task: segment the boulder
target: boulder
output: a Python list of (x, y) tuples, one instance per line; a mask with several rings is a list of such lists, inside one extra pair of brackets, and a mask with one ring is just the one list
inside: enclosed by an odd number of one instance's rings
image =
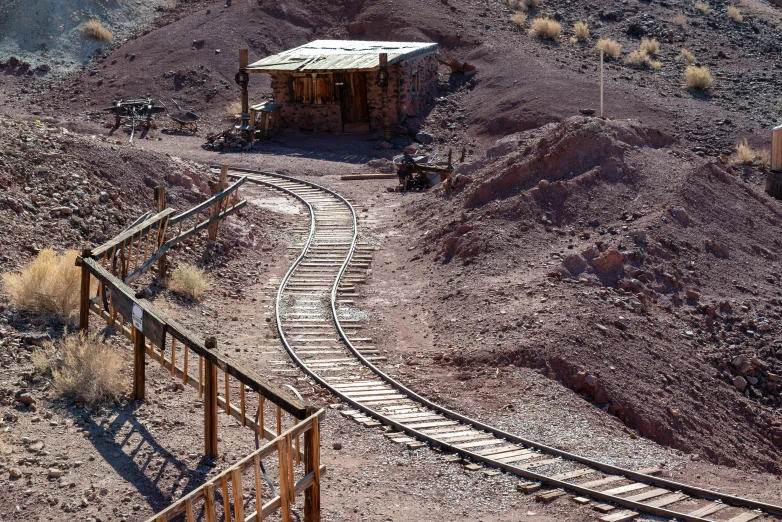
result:
[(32, 396), (28, 393), (27, 392), (23, 392), (18, 395), (17, 400), (23, 404), (24, 406), (28, 407), (36, 403), (36, 402)]
[(742, 376), (738, 376), (733, 379), (732, 385), (740, 392), (743, 392), (748, 384), (746, 379)]
[(687, 227), (692, 224), (692, 220), (684, 208), (680, 207), (676, 207), (669, 210), (670, 213), (683, 227)]
[(604, 273), (615, 272), (622, 268), (624, 261), (624, 255), (615, 248), (610, 248), (591, 261), (592, 266), (598, 271)]
[(587, 263), (586, 259), (582, 255), (578, 254), (571, 254), (564, 259), (562, 263), (564, 268), (574, 276), (576, 276), (580, 274), (586, 269)]
[(415, 138), (419, 143), (426, 144), (430, 144), (434, 142), (435, 138), (434, 136), (426, 132), (422, 131), (421, 131), (416, 134)]

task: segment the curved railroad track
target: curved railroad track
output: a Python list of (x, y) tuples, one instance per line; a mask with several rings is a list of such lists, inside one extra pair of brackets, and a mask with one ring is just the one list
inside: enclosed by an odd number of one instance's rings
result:
[[(779, 519), (782, 507), (695, 487), (654, 476), (659, 470), (629, 470), (585, 458), (508, 433), (435, 404), (383, 373), (372, 362), (381, 358), (369, 339), (360, 335), (361, 326), (355, 318), (345, 318), (354, 288), (371, 260), (371, 253), (357, 249), (358, 233), (355, 210), (346, 199), (330, 190), (310, 182), (272, 173), (234, 168), (228, 175), (249, 177), (249, 181), (281, 191), (299, 200), (306, 208), (310, 217), (309, 232), (302, 251), (280, 283), (275, 304), (277, 327), (284, 348), (298, 367), (318, 383), (354, 409), (344, 412), (367, 426), (385, 425), (394, 430), (385, 435), (393, 440), (414, 447), (424, 442), (474, 462), (505, 471), (534, 482), (521, 485), (519, 489), (536, 490), (540, 483), (557, 489), (539, 495), (542, 501), (555, 498), (566, 490), (604, 503), (601, 521), (620, 522), (633, 519), (643, 513), (684, 521), (717, 520), (735, 522)], [(548, 468), (561, 468), (564, 462), (570, 471), (553, 474), (543, 473)]]

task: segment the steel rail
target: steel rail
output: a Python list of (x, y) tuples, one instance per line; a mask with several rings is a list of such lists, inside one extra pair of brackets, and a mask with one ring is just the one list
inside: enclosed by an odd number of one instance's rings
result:
[[(620, 475), (636, 481), (685, 493), (699, 498), (719, 501), (726, 504), (754, 509), (782, 516), (782, 506), (770, 504), (713, 491), (637, 472), (577, 455), (509, 433), (465, 416), (432, 402), (406, 387), (380, 370), (358, 351), (347, 336), (338, 318), (336, 307), (336, 297), (339, 285), (352, 260), (358, 237), (357, 222), (354, 208), (345, 198), (331, 190), (311, 182), (275, 173), (241, 168), (230, 168), (234, 171), (276, 178), (318, 189), (331, 195), (342, 202), (350, 211), (353, 227), (353, 233), (349, 251), (335, 279), (331, 292), (331, 308), (335, 327), (342, 341), (358, 360), (388, 385), (404, 394), (409, 398), (446, 417), (508, 441), (615, 475)], [(708, 519), (632, 501), (507, 464), (448, 443), (395, 421), (376, 411), (355, 401), (332, 386), (297, 356), (284, 334), (280, 314), (280, 304), (286, 285), (307, 254), (315, 234), (315, 216), (313, 207), (305, 198), (294, 191), (257, 178), (249, 178), (248, 181), (267, 185), (290, 194), (304, 204), (309, 210), (311, 222), (309, 235), (302, 252), (288, 270), (278, 289), (275, 310), (278, 332), (286, 352), (304, 372), (343, 401), (365, 414), (414, 437), (446, 450), (522, 477), (640, 511), (679, 520), (690, 522), (708, 521)]]

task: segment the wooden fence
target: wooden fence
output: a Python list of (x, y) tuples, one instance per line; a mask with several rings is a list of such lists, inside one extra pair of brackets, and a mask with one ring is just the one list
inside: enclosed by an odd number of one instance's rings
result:
[[(297, 496), (303, 493), (305, 498), (304, 507), (304, 521), (319, 521), (320, 491), (320, 476), (325, 470), (325, 466), (319, 464), (319, 420), (326, 410), (319, 410), (297, 425), (281, 434), (273, 440), (151, 518), (146, 522), (166, 522), (183, 516), (187, 522), (193, 522), (197, 519), (204, 519), (208, 522), (219, 520), (242, 522), (262, 521), (280, 508), (283, 522), (292, 522), (291, 509)], [(264, 485), (268, 479), (261, 461), (277, 452), (279, 478), (276, 489), (270, 484)], [(297, 467), (294, 463), (294, 450), (293, 441), (304, 437), (307, 458), (304, 463), (302, 476), (296, 480)], [(265, 503), (263, 490), (272, 490), (272, 498)], [(245, 502), (245, 486), (249, 484), (250, 494)], [(254, 505), (254, 511), (248, 515), (244, 515)], [(251, 476), (245, 479), (245, 474), (251, 470)]]
[[(226, 186), (228, 168), (223, 166), (216, 196), (172, 218), (175, 211), (165, 208), (165, 193), (161, 186), (154, 189), (159, 212), (144, 214), (119, 235), (93, 250), (85, 249), (76, 261), (81, 270), (80, 329), (88, 330), (90, 313), (94, 313), (129, 339), (133, 345), (133, 398), (144, 400), (146, 356), (158, 362), (185, 385), (195, 388), (204, 402), (204, 443), (206, 456), (216, 459), (218, 452), (218, 416), (220, 408), (262, 438), (274, 441), (242, 461), (241, 471), (236, 465), (221, 475), (225, 522), (231, 522), (231, 511), (226, 489), (231, 482), (235, 496), (234, 511), (236, 522), (244, 522), (241, 500), (241, 473), (252, 465), (259, 466), (262, 457), (276, 451), (280, 454), (280, 496), (260, 508), (260, 519), (281, 507), (284, 521), (290, 520), (290, 504), (297, 493), (306, 489), (306, 522), (319, 522), (319, 481), (320, 471), (318, 421), (323, 414), (236, 362), (218, 350), (216, 338), (200, 339), (128, 286), (158, 263), (158, 276), (166, 274), (166, 255), (171, 247), (206, 230), (211, 241), (216, 239), (220, 221), (243, 207), (246, 201), (239, 201), (239, 188), (247, 179), (242, 177), (230, 187)], [(215, 521), (214, 496), (208, 482), (190, 501), (204, 500), (207, 522)], [(306, 477), (293, 484), (293, 460), (298, 464), (305, 462)], [(275, 415), (275, 430), (269, 429), (266, 419), (267, 400)], [(285, 432), (282, 412), (289, 414), (298, 424)], [(171, 515), (173, 505), (152, 520), (168, 520)], [(256, 497), (260, 503), (260, 487), (256, 478)], [(92, 277), (97, 281), (97, 291), (93, 293)], [(283, 458), (291, 460), (290, 464), (281, 465)], [(186, 513), (192, 513), (192, 506), (183, 508)], [(176, 229), (173, 237), (166, 238)]]

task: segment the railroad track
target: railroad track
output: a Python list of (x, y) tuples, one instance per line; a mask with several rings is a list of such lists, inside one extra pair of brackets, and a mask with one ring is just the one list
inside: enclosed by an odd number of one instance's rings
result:
[(371, 248), (359, 246), (355, 211), (349, 202), (341, 196), (314, 183), (271, 173), (232, 168), (231, 176), (249, 176), (249, 181), (278, 190), (300, 201), (309, 213), (310, 223), (303, 249), (280, 283), (274, 306), (279, 335), (287, 353), (301, 370), (352, 408), (342, 412), (368, 427), (386, 425), (388, 439), (416, 448), (428, 443), (454, 455), (453, 460), (466, 460), (513, 474), (529, 481), (519, 485), (519, 489), (531, 492), (545, 485), (555, 489), (537, 493), (539, 501), (551, 500), (569, 491), (599, 502), (594, 508), (604, 513), (599, 519), (603, 522), (622, 522), (646, 514), (684, 521), (716, 521), (742, 522), (780, 519), (782, 507), (703, 489), (658, 477), (656, 469), (629, 470), (585, 458), (508, 433), (435, 404), (385, 374), (372, 363), (383, 359), (371, 339), (361, 334), (361, 325), (350, 307), (356, 284), (361, 282), (371, 261)]

